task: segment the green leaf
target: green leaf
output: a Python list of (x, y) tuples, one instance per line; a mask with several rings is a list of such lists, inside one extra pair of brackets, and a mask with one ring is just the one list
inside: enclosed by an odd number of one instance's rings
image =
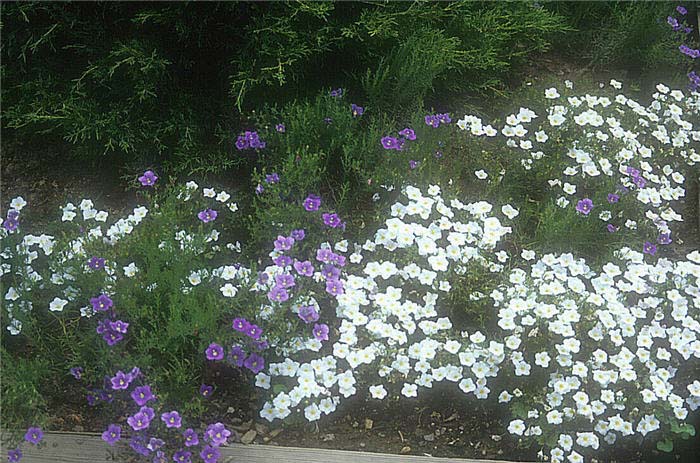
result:
[(672, 452), (673, 450), (673, 442), (670, 438), (665, 439), (665, 440), (657, 442), (656, 446), (658, 450), (668, 453)]

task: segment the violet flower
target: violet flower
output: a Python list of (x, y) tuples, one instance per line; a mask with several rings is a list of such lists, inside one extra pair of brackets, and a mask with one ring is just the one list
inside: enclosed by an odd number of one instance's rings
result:
[(232, 347), (228, 355), (229, 362), (239, 367), (242, 367), (246, 358), (246, 354), (244, 350), (239, 346), (232, 346)]
[(110, 446), (114, 446), (116, 442), (120, 440), (121, 436), (121, 426), (114, 424), (110, 424), (106, 430), (102, 434), (102, 440), (109, 444)]
[(265, 365), (265, 361), (262, 357), (255, 353), (251, 353), (248, 357), (244, 362), (244, 366), (255, 374), (259, 373), (260, 371), (264, 369)]
[(172, 412), (163, 413), (161, 416), (161, 420), (165, 423), (167, 428), (181, 428), (181, 417), (177, 411), (170, 411)]
[(321, 203), (321, 199), (318, 195), (310, 194), (305, 200), (303, 204), (305, 210), (310, 212), (317, 211), (320, 207)]
[(188, 447), (195, 446), (199, 444), (198, 434), (197, 434), (193, 429), (189, 428), (183, 432), (183, 436), (185, 440), (185, 446)]
[(148, 401), (156, 399), (151, 390), (150, 385), (145, 385), (136, 388), (133, 390), (130, 396), (138, 406), (144, 406)]
[(24, 437), (25, 441), (35, 445), (39, 444), (43, 438), (43, 431), (38, 427), (30, 427), (26, 432)]
[(316, 339), (320, 341), (328, 340), (329, 327), (325, 324), (315, 324), (313, 331), (313, 334)]
[(585, 198), (577, 202), (576, 208), (576, 212), (577, 211), (585, 215), (589, 214), (593, 208), (593, 202), (589, 198)]
[(217, 218), (218, 214), (215, 210), (210, 209), (206, 209), (198, 213), (198, 217), (202, 222), (207, 223), (213, 221)]
[(643, 248), (643, 253), (648, 254), (654, 256), (657, 250), (657, 249), (656, 245), (648, 241), (644, 243)]
[(142, 176), (138, 177), (138, 179), (142, 186), (152, 186), (157, 182), (158, 178), (153, 171), (149, 170), (148, 170), (144, 172)]
[(224, 357), (224, 352), (223, 348), (219, 345), (215, 343), (211, 343), (205, 351), (206, 357), (209, 361), (222, 360)]
[(210, 385), (202, 384), (199, 391), (202, 396), (206, 398), (210, 398), (213, 393), (214, 388)]
[(312, 306), (300, 306), (298, 314), (299, 318), (305, 322), (306, 324), (313, 323), (319, 320), (319, 314), (316, 309)]

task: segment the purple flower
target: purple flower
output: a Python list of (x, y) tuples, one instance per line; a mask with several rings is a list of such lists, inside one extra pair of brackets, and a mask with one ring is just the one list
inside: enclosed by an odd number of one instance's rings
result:
[(73, 367), (69, 369), (70, 374), (77, 380), (82, 380), (83, 368), (79, 366), (77, 367)]
[(117, 321), (110, 321), (109, 323), (111, 330), (117, 333), (126, 334), (128, 330), (129, 323), (124, 322), (120, 320), (115, 320)]
[(687, 13), (687, 9), (684, 7), (679, 5), (679, 6), (676, 7), (676, 11), (680, 14), (682, 15), (686, 15)]
[(587, 198), (585, 198), (577, 202), (576, 208), (576, 212), (577, 211), (585, 215), (589, 214), (593, 208), (593, 201)]
[(657, 249), (656, 245), (648, 241), (644, 243), (643, 248), (643, 253), (648, 254), (654, 256), (657, 250)]
[(608, 202), (612, 204), (615, 203), (619, 202), (620, 196), (616, 194), (612, 193), (607, 194), (607, 198)]
[(334, 120), (330, 117), (326, 117), (323, 119), (326, 124), (331, 124), (333, 121)]
[(242, 367), (246, 358), (246, 354), (242, 347), (238, 346), (232, 346), (232, 347), (228, 355), (228, 360), (233, 364), (239, 367)]
[(264, 186), (263, 188), (262, 184), (258, 184), (256, 188), (255, 189), (256, 194), (262, 194), (264, 190)]
[(105, 264), (105, 259), (100, 257), (94, 256), (88, 260), (88, 267), (94, 270), (98, 270), (104, 268)]
[(223, 348), (219, 345), (215, 343), (211, 343), (208, 347), (205, 352), (207, 359), (211, 361), (218, 360), (222, 360), (224, 357), (224, 352)]
[(191, 463), (191, 459), (192, 453), (188, 451), (184, 450), (180, 450), (173, 455), (173, 460), (177, 463)]
[(245, 319), (243, 318), (237, 318), (233, 320), (232, 324), (232, 328), (236, 331), (242, 332), (246, 332), (251, 324)]
[(679, 45), (679, 50), (684, 54), (694, 59), (700, 57), (700, 50), (696, 49), (693, 49), (685, 45)]
[(265, 182), (269, 184), (275, 184), (279, 182), (280, 178), (278, 173), (274, 172), (274, 173), (266, 175)]
[(334, 296), (336, 296), (344, 294), (344, 290), (342, 282), (339, 280), (330, 280), (326, 282), (326, 292)]
[(94, 391), (88, 391), (86, 394), (86, 402), (87, 400), (89, 406), (95, 406), (98, 400), (96, 391), (92, 390)]
[(138, 177), (138, 179), (142, 186), (153, 186), (156, 182), (158, 178), (153, 171), (149, 170), (148, 170), (144, 172), (142, 176)]
[(21, 448), (16, 448), (16, 449), (8, 451), (8, 462), (10, 463), (14, 463), (19, 462), (23, 455), (20, 449)]
[(298, 261), (294, 262), (294, 268), (300, 275), (309, 277), (313, 276), (314, 268), (311, 262), (307, 260), (308, 261)]
[(633, 181), (638, 188), (644, 188), (645, 184), (646, 186), (646, 181), (643, 177), (639, 176), (633, 178)]
[(319, 314), (316, 309), (312, 306), (300, 306), (298, 314), (299, 318), (308, 324), (313, 323), (319, 320)]
[(146, 436), (137, 434), (132, 437), (129, 442), (130, 447), (137, 453), (143, 456), (149, 456), (150, 452), (146, 445)]
[(251, 353), (248, 357), (244, 362), (244, 366), (250, 370), (255, 374), (259, 373), (260, 371), (264, 369), (265, 365), (265, 361), (262, 357), (255, 353)]
[(333, 252), (326, 248), (321, 248), (317, 250), (316, 259), (324, 263), (330, 263), (333, 258)]
[(259, 339), (262, 334), (262, 329), (256, 325), (253, 324), (252, 323), (246, 331), (245, 334), (252, 339), (257, 340)]
[(341, 222), (339, 216), (335, 213), (323, 213), (322, 216), (324, 224), (332, 228), (336, 228), (340, 226)]
[(11, 232), (15, 231), (18, 227), (18, 220), (10, 218), (7, 218), (7, 219), (3, 221), (3, 226), (7, 231)]
[(265, 340), (257, 340), (252, 343), (252, 347), (254, 350), (261, 351), (265, 350), (269, 348), (269, 343)]
[(218, 448), (210, 446), (211, 445), (207, 445), (200, 451), (200, 456), (205, 463), (216, 463), (220, 457), (220, 452)]
[(149, 427), (151, 419), (149, 418), (147, 414), (142, 411), (140, 411), (135, 414), (127, 418), (127, 423), (131, 426), (134, 431), (137, 431), (145, 429)]
[(177, 411), (170, 411), (172, 412), (163, 413), (161, 416), (161, 420), (165, 423), (167, 428), (181, 428), (181, 417)]
[(290, 274), (283, 274), (275, 276), (275, 281), (276, 285), (286, 288), (295, 286), (295, 281), (294, 277)]
[(30, 427), (26, 432), (24, 439), (31, 444), (38, 445), (41, 441), (43, 437), (43, 431), (38, 427)]
[(103, 311), (107, 311), (113, 307), (113, 302), (110, 297), (105, 294), (101, 294), (97, 297), (89, 299), (95, 313), (96, 312)]
[(227, 438), (231, 436), (231, 432), (225, 428), (224, 424), (217, 422), (208, 426), (205, 435), (205, 439), (209, 441), (213, 447), (218, 447), (227, 443)]
[(121, 434), (121, 426), (114, 424), (110, 424), (106, 430), (102, 434), (102, 440), (109, 444), (110, 446), (114, 446), (116, 442), (120, 440)]
[(295, 239), (292, 237), (286, 237), (279, 235), (274, 242), (274, 249), (277, 251), (286, 251), (291, 249), (295, 242)]
[(340, 275), (340, 269), (339, 269), (334, 266), (330, 264), (325, 264), (322, 269), (321, 273), (326, 280), (331, 280), (338, 279)]
[(202, 384), (199, 391), (202, 396), (206, 398), (208, 398), (213, 394), (213, 390), (214, 390), (213, 386)]
[(409, 160), (409, 166), (411, 170), (415, 169), (419, 165), (419, 161), (411, 160)]
[(344, 267), (346, 262), (346, 257), (338, 254), (331, 253), (331, 262), (340, 267)]
[(289, 299), (289, 295), (285, 288), (278, 286), (274, 286), (268, 293), (268, 299), (272, 302), (284, 302)]
[(416, 140), (416, 136), (414, 130), (410, 128), (405, 128), (397, 133), (409, 140)]
[(399, 144), (397, 138), (389, 136), (386, 136), (381, 139), (381, 143), (384, 148), (385, 149), (389, 150), (394, 149), (394, 150), (398, 149)]
[(342, 97), (343, 93), (344, 92), (342, 88), (338, 88), (330, 91), (330, 96), (333, 97)]
[(130, 395), (135, 402), (138, 406), (144, 406), (148, 401), (157, 399), (152, 393), (151, 389), (149, 385), (146, 385), (135, 388)]
[(285, 267), (292, 264), (293, 261), (291, 257), (285, 255), (281, 255), (272, 260), (276, 265), (281, 267)]
[(125, 374), (123, 371), (119, 370), (114, 377), (110, 379), (112, 390), (124, 390), (128, 389), (133, 378), (129, 374)]
[(280, 133), (284, 133), (286, 132), (286, 128), (284, 124), (283, 123), (279, 123), (275, 125), (275, 130)]
[(355, 117), (363, 115), (364, 111), (364, 108), (353, 103), (351, 106), (352, 115)]
[(123, 340), (123, 335), (120, 333), (109, 329), (104, 332), (104, 333), (102, 337), (106, 342), (109, 346), (113, 346), (122, 340)]
[(672, 243), (671, 235), (670, 232), (668, 233), (661, 233), (657, 239), (658, 244), (667, 245)]
[(667, 23), (672, 27), (674, 31), (678, 31), (680, 28), (681, 27), (678, 21), (674, 17), (670, 16), (668, 16), (667, 19)]
[(302, 229), (296, 229), (291, 231), (290, 236), (296, 241), (302, 241), (305, 237), (305, 231)]
[(198, 213), (198, 217), (202, 222), (207, 223), (212, 221), (216, 219), (218, 214), (215, 210), (210, 209), (206, 209)]
[(199, 444), (199, 440), (197, 434), (193, 429), (189, 428), (188, 429), (184, 431), (183, 436), (185, 440), (185, 446), (188, 447), (195, 446)]
[(325, 324), (314, 324), (313, 334), (316, 339), (320, 341), (328, 340), (329, 327)]
[(305, 210), (310, 212), (317, 211), (320, 207), (321, 203), (321, 199), (318, 195), (310, 194), (305, 200), (303, 204)]

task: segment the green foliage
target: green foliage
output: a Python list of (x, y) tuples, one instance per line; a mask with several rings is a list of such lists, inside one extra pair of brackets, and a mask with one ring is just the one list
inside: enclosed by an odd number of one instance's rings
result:
[(569, 35), (564, 47), (576, 58), (586, 60), (596, 67), (603, 68), (613, 66), (629, 70), (635, 75), (645, 72), (653, 72), (664, 69), (666, 77), (669, 68), (682, 71), (683, 56), (676, 51), (682, 42), (682, 36), (672, 32), (665, 18), (673, 13), (676, 4), (666, 2), (616, 1), (614, 2), (549, 2), (547, 7), (567, 18), (577, 31)]
[[(0, 356), (2, 360), (3, 377), (1, 388), (3, 401), (2, 406), (2, 419), (4, 431), (19, 431), (28, 427), (42, 424), (45, 418), (47, 401), (43, 391), (39, 389), (39, 384), (46, 384), (48, 373), (48, 359), (40, 357), (28, 358), (10, 354), (4, 347), (0, 347)], [(22, 436), (10, 436), (13, 442), (19, 442)]]

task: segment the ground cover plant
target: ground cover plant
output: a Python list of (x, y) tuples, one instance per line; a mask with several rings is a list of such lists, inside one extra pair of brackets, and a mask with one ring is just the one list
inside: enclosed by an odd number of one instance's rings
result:
[[(700, 180), (700, 97), (695, 70), (694, 11), (672, 4), (605, 3), (587, 11), (574, 4), (370, 3), (285, 2), (258, 4), (220, 3), (207, 9), (197, 5), (93, 4), (64, 6), (17, 4), (2, 10), (9, 29), (2, 53), (24, 58), (3, 68), (4, 94), (3, 132), (26, 142), (29, 130), (68, 139), (87, 158), (113, 149), (130, 192), (114, 212), (100, 197), (70, 196), (48, 217), (34, 213), (34, 204), (20, 195), (4, 201), (0, 231), (3, 429), (17, 431), (8, 439), (8, 461), (19, 461), (26, 445), (38, 445), (63, 410), (81, 409), (114, 452), (145, 461), (220, 461), (220, 447), (240, 439), (231, 411), (271, 426), (317, 431), (360, 405), (411, 408), (433, 391), (449, 391), (459, 410), (483, 410), (501, 420), (496, 436), (513, 451), (555, 462), (601, 461), (627, 447), (648, 458), (686, 458), (678, 443), (695, 438), (700, 402), (700, 262), (692, 203)], [(591, 21), (606, 17), (602, 29), (592, 31), (591, 65), (642, 54), (638, 73), (656, 63), (679, 67), (667, 82), (639, 86), (622, 78), (574, 82), (547, 76), (534, 85), (528, 82), (493, 109), (495, 99), (469, 104), (475, 94), (501, 94), (509, 72), (551, 45), (551, 37)], [(311, 70), (333, 63), (339, 51), (357, 66), (320, 76)], [(220, 85), (203, 93), (197, 89), (212, 69)], [(628, 50), (646, 24), (650, 32), (638, 48)], [(74, 66), (57, 71), (59, 59), (79, 56)], [(223, 37), (254, 36), (240, 48)], [(198, 67), (205, 49), (211, 57), (209, 65)]]
[[(86, 401), (126, 420), (111, 422), (102, 438), (113, 446), (127, 429), (132, 451), (157, 461), (198, 455), (205, 461), (217, 461), (218, 447), (236, 435), (219, 420), (199, 425), (213, 387), (203, 382), (207, 369), (233, 370), (270, 394), (259, 415), (266, 420), (293, 419), (296, 411), (312, 422), (343, 408), (343, 400), (361, 393), (369, 399), (410, 398), (442, 381), (510, 411), (509, 433), (534, 438), (553, 461), (584, 461), (605, 445), (630, 436), (651, 434), (660, 450), (671, 450), (675, 439), (695, 434), (688, 414), (699, 407), (696, 358), (700, 355), (698, 308), (700, 257), (696, 251), (670, 261), (662, 249), (677, 237), (668, 224), (680, 218), (672, 206), (684, 195), (682, 168), (696, 164), (698, 96), (659, 85), (647, 107), (620, 93), (614, 97), (591, 95), (562, 97), (556, 88), (543, 89), (542, 123), (532, 128), (539, 114), (523, 107), (498, 129), (469, 114), (456, 123), (445, 113), (423, 115), (420, 129), (405, 128), (374, 139), (378, 149), (399, 165), (421, 152), (439, 167), (422, 171), (423, 179), (440, 181), (446, 173), (432, 153), (435, 140), (420, 144), (442, 127), (441, 137), (504, 153), (485, 157), (484, 168), (473, 173), (476, 183), (498, 173), (495, 186), (532, 171), (532, 181), (548, 180), (537, 210), (528, 213), (573, 226), (594, 218), (594, 236), (610, 234), (609, 220), (635, 221), (641, 226), (630, 228), (637, 250), (614, 241), (590, 263), (578, 256), (588, 248), (571, 241), (570, 252), (547, 252), (549, 237), (518, 230), (525, 202), (516, 205), (454, 196), (449, 180), (423, 189), (408, 184), (383, 185), (392, 202), (377, 201), (375, 213), (385, 217), (363, 241), (348, 240), (348, 222), (318, 194), (285, 191), (286, 171), (263, 174), (254, 197), (277, 199), (261, 203), (281, 215), (272, 230), (288, 229), (268, 241), (267, 258), (236, 240), (246, 232), (237, 201), (229, 193), (190, 182), (183, 186), (165, 185), (151, 169), (136, 179), (146, 205), (113, 222), (88, 199), (62, 207), (60, 221), (40, 235), (22, 231), (31, 218), (23, 198), (14, 198), (3, 222), (3, 320), (24, 365), (36, 371), (49, 363), (52, 375), (88, 383)], [(41, 403), (41, 389), (59, 379), (30, 376), (7, 383), (6, 392), (28, 390)], [(266, 150), (273, 139), (250, 131), (239, 136), (240, 149)], [(629, 204), (618, 212), (590, 216), (599, 203), (615, 205), (626, 192)], [(584, 173), (577, 185), (586, 197), (564, 201), (561, 191), (571, 196), (579, 166)], [(10, 416), (18, 422), (38, 423), (19, 407)], [(347, 108), (351, 123), (364, 111), (356, 105)], [(41, 435), (31, 427), (27, 442), (39, 441)], [(556, 157), (558, 162), (541, 163), (543, 157)], [(295, 126), (275, 128), (284, 135)], [(541, 148), (525, 137), (530, 131)]]

